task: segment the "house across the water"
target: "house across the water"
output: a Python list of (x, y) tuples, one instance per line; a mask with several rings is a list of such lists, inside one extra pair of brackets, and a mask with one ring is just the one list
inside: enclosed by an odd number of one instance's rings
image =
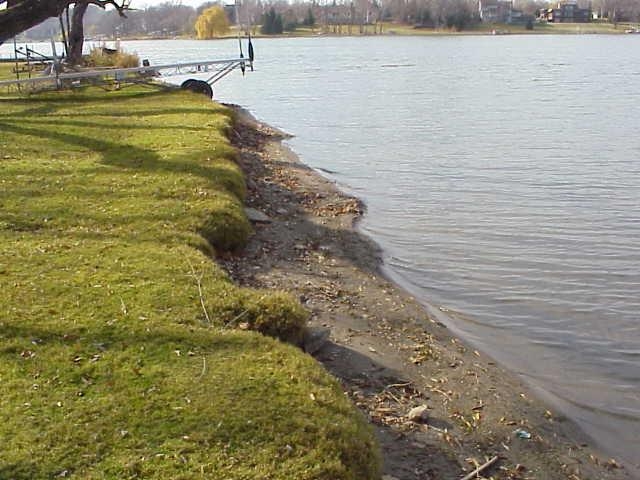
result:
[(513, 9), (513, 0), (479, 0), (479, 14), (481, 21), (489, 23), (508, 23)]
[(543, 9), (541, 12), (540, 18), (549, 22), (558, 23), (587, 23), (591, 21), (592, 17), (592, 13), (591, 8), (581, 8), (578, 4), (576, 0), (567, 0), (569, 1), (559, 2), (556, 8)]

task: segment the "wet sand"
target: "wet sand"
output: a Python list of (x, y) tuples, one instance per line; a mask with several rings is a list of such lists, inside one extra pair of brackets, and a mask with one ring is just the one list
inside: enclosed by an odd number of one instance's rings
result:
[[(330, 341), (312, 354), (342, 383), (344, 390), (369, 419), (377, 433), (384, 458), (384, 480), (460, 479), (496, 455), (498, 459), (477, 478), (512, 479), (639, 479), (638, 466), (622, 465), (593, 448), (592, 443), (574, 423), (558, 414), (540, 400), (512, 374), (499, 367), (487, 354), (475, 351), (455, 336), (405, 291), (388, 281), (381, 272), (381, 255), (377, 246), (353, 227), (366, 210), (359, 201), (340, 192), (335, 185), (302, 163), (282, 142), (286, 135), (258, 122), (238, 108), (238, 119), (233, 136), (247, 180), (248, 190), (247, 206), (268, 216), (253, 223), (255, 234), (242, 255), (219, 259), (235, 280), (243, 285), (287, 290), (297, 296), (311, 313), (310, 327), (330, 331)], [(406, 414), (416, 406), (427, 407), (422, 421), (411, 421)]]

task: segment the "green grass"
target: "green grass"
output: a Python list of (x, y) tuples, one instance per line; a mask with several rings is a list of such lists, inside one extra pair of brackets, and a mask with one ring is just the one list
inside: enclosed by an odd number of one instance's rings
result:
[(251, 230), (242, 209), (244, 182), (227, 139), (233, 120), (230, 112), (197, 94), (139, 85), (113, 93), (95, 89), (21, 97), (0, 95), (0, 434), (0, 478), (41, 479), (63, 476), (81, 479), (143, 478), (306, 479), (365, 479), (378, 477), (378, 455), (369, 427), (342, 394), (339, 385), (315, 361), (292, 346), (255, 332), (230, 329), (237, 323), (290, 340), (298, 339), (307, 314), (284, 292), (246, 290), (235, 286), (211, 258), (217, 251), (241, 248)]
[(481, 23), (469, 27), (457, 33), (454, 29), (441, 28), (443, 29), (415, 28), (411, 25), (388, 23), (383, 23), (383, 34), (428, 36), (431, 35), (440, 35), (457, 34), (455, 35), (491, 34), (494, 30), (499, 33), (522, 34), (590, 34), (594, 33), (605, 34), (613, 34), (624, 33), (624, 29), (619, 24), (616, 28), (613, 24), (605, 23), (534, 23), (533, 30), (527, 30), (525, 25)]
[[(393, 22), (384, 22), (375, 26), (367, 25), (362, 34), (358, 25), (353, 25), (349, 34), (348, 25), (332, 26), (327, 27), (317, 26), (313, 29), (306, 27), (300, 27), (292, 32), (286, 32), (277, 36), (292, 37), (304, 37), (324, 35), (352, 36), (367, 36), (380, 35), (380, 30), (382, 26), (382, 35), (409, 36), (473, 35), (488, 35), (494, 32), (502, 34), (616, 34), (625, 33), (625, 29), (634, 27), (629, 24), (620, 24), (616, 25), (608, 23), (534, 23), (534, 30), (527, 30), (525, 25), (494, 23), (482, 23), (471, 25), (461, 31), (443, 26), (439, 28), (417, 28), (413, 25)], [(265, 36), (258, 33), (256, 36)]]
[(11, 69), (13, 64), (7, 63), (0, 63), (0, 79), (3, 79), (10, 78), (11, 73)]
[[(25, 62), (19, 62), (17, 66), (15, 62), (0, 62), (0, 81), (8, 80), (25, 79), (29, 79), (29, 70), (31, 70), (31, 77), (41, 76), (43, 68), (43, 64), (33, 64), (29, 67)], [(18, 91), (15, 86), (5, 86), (0, 88), (0, 95), (3, 93)], [(16, 73), (16, 67), (18, 71), (18, 76)]]
[(624, 28), (620, 25), (616, 25), (609, 23), (601, 23), (594, 22), (590, 23), (542, 23), (534, 25), (534, 33), (565, 34), (619, 34), (624, 33)]
[(0, 62), (0, 80), (8, 80), (15, 79), (16, 75), (13, 70), (15, 67), (15, 63), (4, 62)]

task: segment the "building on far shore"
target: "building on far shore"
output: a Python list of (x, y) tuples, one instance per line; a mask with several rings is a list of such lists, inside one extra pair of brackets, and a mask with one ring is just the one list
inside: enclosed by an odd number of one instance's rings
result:
[(568, 0), (563, 2), (559, 2), (556, 8), (542, 9), (540, 15), (540, 19), (555, 23), (589, 23), (592, 19), (592, 13), (591, 8), (582, 8), (578, 5), (576, 0)]
[(513, 0), (478, 0), (478, 4), (479, 16), (481, 21), (487, 23), (523, 24), (531, 17), (524, 15), (522, 11), (513, 8)]
[(513, 9), (513, 0), (479, 0), (478, 6), (479, 10), (479, 16), (481, 21), (489, 23), (508, 23), (511, 17), (511, 13)]

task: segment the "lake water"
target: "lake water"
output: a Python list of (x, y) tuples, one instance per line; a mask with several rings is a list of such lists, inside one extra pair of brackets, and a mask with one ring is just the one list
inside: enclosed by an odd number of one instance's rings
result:
[[(639, 465), (640, 449), (640, 36), (537, 36), (332, 38), (256, 40), (256, 71), (242, 79), (238, 71), (215, 86), (217, 99), (245, 106), (259, 118), (296, 136), (289, 142), (305, 163), (325, 171), (348, 191), (364, 199), (369, 210), (360, 228), (384, 248), (387, 274), (418, 297), (460, 335), (522, 377), (557, 408), (575, 420), (615, 457)], [(237, 41), (124, 42), (125, 48), (156, 63), (236, 56)]]

